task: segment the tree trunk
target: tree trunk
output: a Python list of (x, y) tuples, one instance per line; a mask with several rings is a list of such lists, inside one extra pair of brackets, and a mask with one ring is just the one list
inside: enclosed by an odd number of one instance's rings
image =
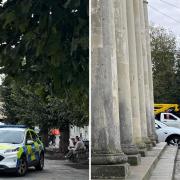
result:
[(48, 138), (48, 129), (42, 129), (41, 134), (40, 132), (42, 139), (42, 141), (45, 147), (48, 147), (49, 143)]
[(59, 151), (64, 154), (66, 154), (68, 152), (69, 138), (69, 125), (65, 126), (67, 127), (60, 128), (60, 132), (61, 132), (60, 136), (60, 140)]

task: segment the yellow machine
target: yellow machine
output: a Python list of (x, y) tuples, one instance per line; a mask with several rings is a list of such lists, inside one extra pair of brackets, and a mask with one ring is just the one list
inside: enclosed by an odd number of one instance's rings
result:
[(163, 112), (167, 112), (169, 110), (173, 110), (174, 112), (178, 112), (180, 109), (178, 104), (154, 104), (154, 113), (155, 115), (159, 114)]

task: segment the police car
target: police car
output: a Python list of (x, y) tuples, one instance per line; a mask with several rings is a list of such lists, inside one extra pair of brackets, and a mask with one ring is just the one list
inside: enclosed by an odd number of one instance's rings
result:
[(0, 125), (0, 171), (10, 172), (14, 172), (19, 176), (23, 176), (27, 173), (28, 167), (34, 166), (37, 170), (43, 170), (44, 164), (44, 148), (42, 143), (37, 135), (34, 130), (32, 130), (24, 126), (2, 125)]

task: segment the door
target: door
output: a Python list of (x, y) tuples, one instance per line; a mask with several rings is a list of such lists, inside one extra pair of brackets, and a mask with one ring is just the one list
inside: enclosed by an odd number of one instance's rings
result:
[(33, 154), (32, 147), (33, 142), (32, 137), (30, 131), (27, 131), (26, 136), (26, 142), (27, 154), (27, 158), (28, 164), (31, 164), (33, 160), (32, 155)]
[(171, 127), (175, 127), (180, 128), (180, 119), (176, 116), (171, 113), (162, 113), (162, 116), (164, 117), (161, 118), (163, 123), (164, 123)]
[(156, 133), (158, 137), (158, 142), (163, 142), (164, 141), (162, 129), (157, 123), (155, 123)]
[(158, 142), (165, 142), (166, 139), (169, 135), (167, 129), (166, 131), (166, 127), (163, 127), (166, 125), (162, 126), (161, 124), (157, 123), (155, 123), (156, 133), (158, 137)]
[(33, 158), (37, 161), (39, 161), (40, 157), (41, 149), (40, 150), (41, 142), (40, 143), (39, 139), (36, 133), (32, 131), (31, 130), (31, 135), (34, 142), (32, 146), (33, 152)]

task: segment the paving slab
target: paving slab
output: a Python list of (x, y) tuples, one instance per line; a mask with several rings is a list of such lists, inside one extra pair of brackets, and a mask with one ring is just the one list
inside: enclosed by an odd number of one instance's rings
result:
[(163, 142), (164, 143), (159, 143), (149, 151), (147, 152), (147, 156), (141, 158), (141, 164), (137, 166), (131, 166), (130, 169), (130, 176), (125, 180), (144, 180), (149, 179), (149, 177), (152, 171), (156, 165), (160, 157), (164, 151), (167, 145)]
[(180, 180), (180, 150), (179, 148), (177, 155), (175, 166), (174, 180)]
[(160, 158), (154, 169), (151, 174), (150, 179), (151, 180), (172, 180), (174, 175), (175, 163), (176, 158), (177, 154), (178, 148), (177, 146), (167, 146), (164, 152)]

